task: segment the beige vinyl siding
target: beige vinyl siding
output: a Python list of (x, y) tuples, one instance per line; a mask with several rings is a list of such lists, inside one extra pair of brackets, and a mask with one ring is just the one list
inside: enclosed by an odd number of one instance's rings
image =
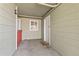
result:
[(75, 3), (77, 4), (72, 3), (74, 4), (70, 3), (68, 4), (67, 2), (66, 4), (64, 3), (62, 4), (58, 7), (50, 14), (51, 18), (52, 25), (51, 23), (52, 27), (52, 47), (56, 49), (57, 51), (63, 55), (79, 55), (79, 4)]
[(12, 55), (14, 52), (16, 48), (16, 15), (14, 13), (15, 8), (15, 4), (2, 3), (2, 5), (0, 2), (0, 55)]

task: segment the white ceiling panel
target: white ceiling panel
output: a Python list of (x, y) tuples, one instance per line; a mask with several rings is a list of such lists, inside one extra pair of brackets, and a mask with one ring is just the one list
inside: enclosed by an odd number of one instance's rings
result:
[[(18, 9), (18, 14), (20, 15), (33, 16), (37, 17), (41, 17), (48, 12), (51, 8), (52, 7), (42, 5), (38, 3), (17, 3)], [(51, 5), (55, 5), (57, 3), (51, 3)], [(48, 4), (49, 4), (49, 3), (48, 2)]]
[(50, 7), (39, 5), (41, 4), (33, 3), (20, 3), (16, 4), (18, 5), (18, 14), (21, 15), (33, 16), (37, 16), (40, 17), (44, 15), (45, 13), (51, 9)]

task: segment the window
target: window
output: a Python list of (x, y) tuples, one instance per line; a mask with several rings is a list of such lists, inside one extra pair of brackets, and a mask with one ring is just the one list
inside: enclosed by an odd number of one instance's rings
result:
[(30, 25), (29, 28), (30, 26), (30, 31), (38, 31), (38, 20), (30, 20), (29, 25)]

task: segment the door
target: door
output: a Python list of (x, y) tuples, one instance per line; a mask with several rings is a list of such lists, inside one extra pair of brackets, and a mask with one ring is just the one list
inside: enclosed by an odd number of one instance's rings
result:
[(51, 44), (51, 35), (49, 34), (51, 34), (50, 30), (51, 32), (51, 29), (50, 25), (51, 27), (50, 22), (50, 15), (48, 16), (44, 19), (44, 41), (49, 42), (47, 43)]
[(21, 20), (19, 19), (17, 19), (17, 48), (19, 46), (22, 40), (22, 33), (21, 24)]

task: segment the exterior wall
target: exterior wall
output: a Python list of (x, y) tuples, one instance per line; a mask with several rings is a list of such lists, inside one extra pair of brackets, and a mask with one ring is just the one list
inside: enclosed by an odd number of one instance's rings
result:
[(78, 55), (79, 57), (79, 4), (75, 3), (77, 4), (73, 4), (71, 3), (69, 4), (62, 4), (54, 10), (51, 14), (51, 18), (52, 24), (51, 23), (52, 27), (52, 32), (51, 30), (52, 34), (52, 47), (56, 49), (57, 51), (63, 55)]
[(3, 3), (5, 4), (0, 4), (0, 55), (12, 55), (16, 49), (16, 15), (14, 14), (15, 6), (14, 4), (9, 4)]
[[(36, 20), (38, 20), (38, 31), (31, 31), (29, 30), (29, 21), (31, 20), (31, 18), (21, 18), (21, 21), (22, 21), (22, 40), (25, 40), (25, 39), (41, 39), (41, 20), (37, 19)], [(35, 20), (35, 19), (34, 20)]]

